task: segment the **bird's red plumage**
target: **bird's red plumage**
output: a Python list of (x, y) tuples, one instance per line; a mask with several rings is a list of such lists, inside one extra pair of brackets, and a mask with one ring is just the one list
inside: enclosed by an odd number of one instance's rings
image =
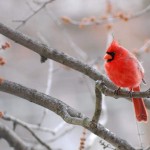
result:
[[(119, 45), (116, 41), (113, 41), (109, 47), (106, 52), (105, 59), (106, 59), (105, 66), (105, 70), (108, 76), (113, 83), (119, 87), (128, 88), (131, 90), (131, 89), (134, 91), (140, 91), (140, 83), (141, 83), (144, 76), (144, 70), (141, 64), (133, 54), (123, 47)], [(133, 100), (136, 116), (137, 120), (140, 121), (147, 121), (147, 114), (146, 110), (145, 105), (142, 98), (135, 98), (131, 99)], [(108, 59), (106, 58), (110, 58), (111, 55), (112, 57), (112, 59)], [(109, 56), (109, 57), (107, 56), (108, 54)]]

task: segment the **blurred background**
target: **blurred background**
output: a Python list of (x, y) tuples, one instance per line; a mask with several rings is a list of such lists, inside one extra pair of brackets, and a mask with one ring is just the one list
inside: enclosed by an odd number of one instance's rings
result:
[[(45, 7), (41, 8), (45, 1), (41, 0), (0, 0), (0, 14), (1, 22), (14, 29), (18, 30), (55, 48), (81, 60), (97, 68), (103, 73), (103, 57), (111, 33), (113, 32), (115, 38), (125, 47), (131, 51), (140, 50), (143, 45), (150, 39), (150, 32), (149, 28), (150, 24), (150, 11), (147, 11), (141, 15), (132, 18), (128, 20), (119, 19), (113, 22), (110, 20), (98, 25), (95, 24), (95, 20), (104, 20), (112, 15), (122, 12), (129, 17), (147, 8), (150, 4), (150, 0), (118, 0), (111, 0), (111, 14), (108, 10), (108, 1), (104, 0), (75, 0), (55, 0), (51, 3), (47, 4)], [(27, 87), (33, 88), (57, 98), (63, 101), (72, 107), (90, 117), (93, 115), (95, 103), (94, 82), (90, 79), (82, 74), (67, 67), (50, 60), (43, 63), (40, 62), (40, 56), (24, 47), (15, 43), (1, 35), (0, 36), (0, 43), (7, 41), (11, 44), (11, 48), (6, 51), (0, 51), (1, 55), (7, 59), (7, 64), (0, 69), (0, 76), (4, 78), (21, 84)], [(41, 123), (43, 127), (47, 127), (53, 131), (57, 130), (59, 125), (64, 126), (56, 134), (55, 136), (49, 133), (37, 131), (38, 136), (48, 143), (53, 149), (70, 150), (75, 150), (79, 149), (80, 138), (82, 134), (83, 128), (65, 124), (61, 118), (50, 111), (46, 111), (44, 108), (26, 101), (26, 100), (10, 95), (6, 93), (0, 92), (0, 110), (5, 112), (28, 123), (35, 124)], [(107, 128), (113, 132), (118, 136), (126, 140), (132, 145), (137, 148), (145, 148), (150, 146), (150, 123), (137, 123), (135, 119), (133, 107), (131, 103), (124, 99), (116, 99), (108, 97), (105, 97), (103, 103), (103, 115), (100, 122)], [(149, 68), (150, 62), (149, 58), (150, 54), (145, 51), (140, 54), (139, 58), (142, 62), (145, 69), (145, 79), (148, 85), (144, 86), (142, 84), (142, 90), (147, 90), (150, 86), (150, 70)], [(99, 138), (94, 137), (91, 133), (87, 131), (86, 140), (87, 138), (86, 149), (92, 150), (103, 149)], [(31, 136), (29, 132), (18, 125), (15, 132), (23, 139), (29, 142), (35, 142), (36, 140)], [(1, 139), (0, 144), (1, 149), (11, 150), (7, 142)], [(1, 119), (0, 122), (8, 126), (12, 129), (12, 122), (8, 122)], [(93, 19), (90, 26), (88, 20), (91, 16)], [(62, 20), (62, 17), (67, 18), (68, 23)], [(64, 133), (59, 138), (60, 132)], [(22, 24), (25, 19), (26, 23)], [(46, 117), (42, 117), (44, 113)], [(84, 23), (88, 25), (83, 26)], [(112, 149), (111, 147), (106, 149)]]

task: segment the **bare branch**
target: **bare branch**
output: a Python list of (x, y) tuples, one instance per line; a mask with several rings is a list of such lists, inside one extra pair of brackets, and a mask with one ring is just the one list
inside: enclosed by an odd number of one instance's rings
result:
[(142, 47), (138, 49), (135, 49), (132, 51), (137, 57), (142, 56), (140, 55), (146, 52), (149, 52), (150, 51), (149, 47), (150, 49), (150, 40), (147, 40)]
[(71, 126), (71, 127), (66, 128), (68, 129), (63, 130), (63, 132), (59, 135), (47, 141), (51, 143), (56, 141), (58, 139), (64, 136), (68, 133), (74, 129), (75, 129), (75, 126)]
[(140, 11), (130, 16), (132, 17), (128, 18), (131, 19), (141, 16), (150, 11), (150, 5), (147, 6), (147, 7)]
[(115, 89), (117, 87), (108, 80), (105, 76), (101, 74), (96, 70), (90, 66), (77, 59), (70, 56), (60, 51), (57, 51), (56, 49), (49, 47), (46, 45), (38, 41), (33, 39), (26, 35), (21, 33), (22, 32), (16, 31), (6, 26), (1, 23), (0, 24), (0, 33), (11, 39), (17, 43), (22, 45), (37, 53), (41, 56), (48, 58), (65, 65), (86, 75), (96, 81), (97, 80), (102, 80), (108, 84), (111, 88)]
[(10, 121), (14, 122), (14, 123), (26, 128), (28, 131), (28, 129), (35, 130), (36, 130), (49, 133), (53, 135), (56, 135), (54, 134), (56, 133), (48, 128), (39, 126), (39, 125), (30, 124), (23, 121), (19, 119), (14, 117), (15, 116), (11, 116), (5, 113), (4, 112), (2, 119), (7, 120), (5, 121)]
[(49, 150), (51, 150), (50, 146), (48, 145), (36, 135), (30, 126), (30, 125), (20, 120), (6, 114), (4, 114), (3, 118), (2, 116), (3, 119), (8, 121), (12, 121), (17, 124), (18, 124), (28, 130), (32, 135), (38, 142)]
[(18, 135), (14, 132), (2, 124), (0, 124), (0, 138), (3, 138), (8, 142), (10, 146), (15, 148), (15, 150), (32, 150), (30, 149), (34, 150), (36, 150), (28, 144), (26, 143), (22, 140), (20, 139), (22, 138), (18, 137)]
[(89, 130), (98, 136), (104, 139), (109, 142), (114, 146), (120, 149), (121, 150), (133, 150), (135, 149), (124, 140), (118, 137), (113, 133), (100, 124), (96, 124), (96, 123), (91, 121), (90, 119), (79, 112), (78, 112), (63, 102), (57, 99), (50, 96), (44, 94), (33, 89), (27, 88), (19, 84), (5, 80), (4, 80), (2, 84), (0, 86), (0, 91), (6, 92), (17, 96), (25, 99), (29, 101), (44, 107), (52, 111), (60, 116), (67, 122), (71, 124), (83, 126), (85, 128)]
[[(74, 25), (80, 26), (82, 24), (84, 26), (99, 25), (101, 25), (109, 23), (111, 21), (113, 23), (121, 20), (121, 19), (115, 16), (112, 16), (107, 18), (101, 19), (99, 19), (95, 18), (93, 22), (92, 18), (88, 18), (90, 19), (86, 21), (77, 21), (67, 17), (65, 18), (68, 18), (68, 23), (70, 23)], [(144, 9), (138, 12), (131, 15), (127, 18), (128, 21), (141, 16), (150, 11), (150, 5), (148, 6)]]
[(50, 17), (59, 28), (63, 34), (65, 38), (64, 38), (66, 41), (71, 47), (78, 55), (82, 60), (87, 60), (88, 57), (86, 53), (79, 47), (74, 43), (71, 37), (63, 26), (61, 21), (57, 18), (53, 12), (54, 11), (52, 11), (49, 9), (45, 9), (45, 10)]
[[(46, 5), (54, 1), (55, 0), (49, 0), (45, 2), (44, 2), (40, 8), (35, 11), (25, 19), (23, 20), (19, 20), (20, 24), (20, 25), (15, 28), (18, 29), (20, 28), (28, 21), (35, 15), (39, 12), (45, 7), (46, 7)], [(13, 20), (16, 22), (18, 22), (18, 20)], [(27, 2), (27, 4), (28, 4), (28, 3)]]
[[(115, 94), (115, 90), (110, 89), (108, 85), (103, 82), (99, 81), (96, 81), (96, 85), (97, 87), (104, 95), (109, 96), (116, 98), (122, 97), (127, 98), (132, 98), (130, 97), (139, 98), (149, 98), (150, 96), (150, 90), (148, 90), (144, 92), (132, 92), (132, 97), (131, 94), (129, 91), (122, 89), (121, 88), (117, 94)], [(145, 103), (148, 109), (150, 109), (150, 104), (149, 106), (150, 101), (149, 100), (145, 100)]]
[(57, 127), (52, 130), (48, 128), (37, 125), (27, 123), (13, 116), (9, 115), (5, 113), (4, 114), (2, 118), (3, 119), (7, 121), (11, 121), (17, 125), (19, 125), (23, 127), (29, 131), (30, 132), (31, 132), (32, 135), (35, 136), (36, 139), (38, 137), (32, 132), (30, 131), (34, 130), (45, 132), (50, 133), (53, 135), (55, 135), (61, 131), (62, 129), (63, 131), (63, 132), (57, 136), (56, 136), (53, 138), (47, 141), (48, 142), (53, 142), (67, 134), (67, 133), (71, 131), (76, 127), (74, 126), (69, 125), (65, 130), (64, 127), (64, 126), (68, 125), (67, 123), (63, 121), (63, 122), (58, 125)]
[[(49, 95), (51, 93), (52, 81), (54, 68), (54, 64), (52, 60), (48, 60), (48, 71), (47, 82), (45, 94)], [(47, 111), (49, 110), (45, 109), (44, 108), (42, 117), (39, 123), (39, 126), (41, 126), (47, 114)], [(43, 35), (39, 33), (39, 37), (42, 42), (48, 45), (49, 45), (49, 43)], [(41, 58), (42, 60), (42, 57)]]
[[(127, 149), (131, 150), (135, 148), (130, 146), (127, 142), (117, 137), (111, 132), (103, 127), (102, 125), (94, 123), (82, 114), (73, 109), (69, 106), (57, 99), (50, 96), (48, 96), (44, 94), (32, 89), (26, 88), (18, 84), (8, 81), (5, 80), (0, 86), (0, 90), (9, 93), (26, 99), (31, 102), (33, 102), (51, 110), (60, 116), (67, 122), (73, 124), (82, 126), (86, 128), (95, 134), (101, 137), (109, 142), (116, 147), (127, 150)], [(59, 52), (55, 49), (49, 47), (17, 31), (11, 29), (2, 24), (0, 24), (0, 33), (1, 33), (9, 38), (22, 45), (34, 51), (44, 57), (52, 59), (60, 63), (72, 68), (86, 75), (95, 80), (101, 80), (105, 82), (105, 84), (114, 89), (116, 88), (107, 78), (88, 65), (72, 57), (63, 53), (64, 52)], [(150, 93), (147, 93), (147, 96), (150, 95)]]
[(92, 119), (94, 121), (97, 123), (98, 123), (101, 113), (102, 109), (102, 95), (101, 91), (96, 87), (98, 86), (95, 86), (95, 91), (96, 99), (95, 110), (94, 115)]

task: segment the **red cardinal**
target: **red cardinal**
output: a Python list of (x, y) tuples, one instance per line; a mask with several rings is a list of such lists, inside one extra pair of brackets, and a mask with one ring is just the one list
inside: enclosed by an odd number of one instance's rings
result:
[[(144, 74), (144, 70), (141, 64), (133, 54), (123, 47), (118, 44), (114, 39), (111, 44), (108, 48), (104, 57), (105, 61), (106, 59), (105, 66), (105, 70), (107, 74), (110, 79), (116, 86), (120, 87), (127, 88), (130, 90), (136, 91), (140, 91), (140, 83), (145, 80), (143, 80)], [(146, 122), (148, 117), (146, 109), (144, 102), (142, 98), (132, 98), (132, 99), (134, 106), (136, 117), (138, 121), (144, 121)]]

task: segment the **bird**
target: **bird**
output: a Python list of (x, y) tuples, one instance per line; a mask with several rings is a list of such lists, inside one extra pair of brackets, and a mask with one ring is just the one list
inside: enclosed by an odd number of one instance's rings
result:
[[(144, 75), (144, 68), (143, 68), (141, 63), (135, 56), (135, 55), (119, 44), (118, 41), (113, 39), (109, 47), (107, 48), (106, 53), (104, 56), (105, 63), (104, 64), (104, 68), (107, 75), (112, 82), (119, 88), (127, 88), (131, 91), (140, 92), (140, 85), (142, 82), (142, 80), (145, 84)], [(146, 109), (145, 104), (142, 98), (132, 98), (132, 100), (134, 107), (135, 115), (138, 122), (147, 122), (148, 118), (148, 114)]]

